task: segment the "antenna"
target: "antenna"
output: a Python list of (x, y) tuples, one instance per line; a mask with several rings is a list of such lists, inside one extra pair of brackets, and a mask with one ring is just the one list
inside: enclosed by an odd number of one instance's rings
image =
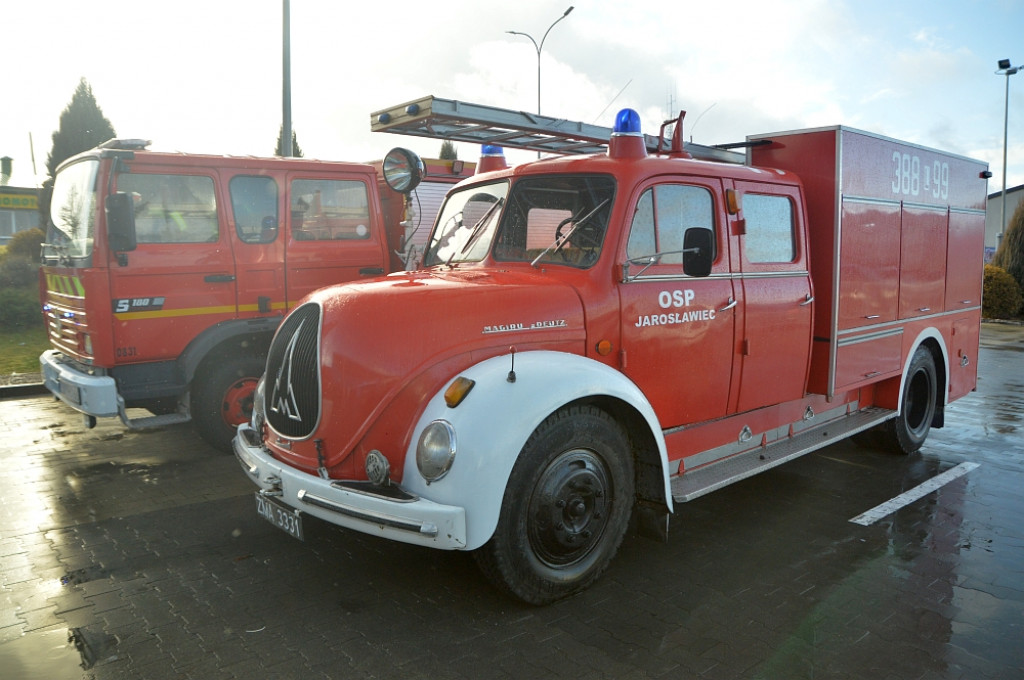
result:
[(509, 350), (511, 357), (511, 368), (507, 376), (507, 382), (512, 383), (516, 383), (516, 374), (514, 368), (514, 361), (516, 350), (514, 346), (510, 346)]
[(598, 115), (594, 120), (596, 121), (601, 119), (605, 113), (612, 104), (625, 90), (631, 83), (633, 79), (630, 79), (620, 90), (608, 103), (606, 106)]
[(716, 102), (712, 104), (701, 113), (690, 127), (690, 142), (693, 142), (693, 131), (697, 124), (703, 116), (715, 106), (718, 104)]
[(29, 136), (30, 152), (33, 172), (33, 176), (37, 176), (36, 164), (34, 150), (34, 145), (31, 131), (29, 131), (28, 136)]

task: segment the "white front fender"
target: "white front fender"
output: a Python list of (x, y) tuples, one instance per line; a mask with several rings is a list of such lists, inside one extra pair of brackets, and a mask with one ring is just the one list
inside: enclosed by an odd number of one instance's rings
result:
[[(547, 351), (534, 351), (514, 354), (515, 381), (510, 383), (508, 376), (513, 367), (513, 355), (491, 358), (460, 372), (459, 376), (472, 380), (476, 383), (461, 405), (451, 409), (445, 404), (443, 390), (432, 397), (417, 424), (405, 460), (402, 487), (431, 501), (465, 507), (468, 550), (478, 548), (489, 540), (497, 524), (507, 481), (520, 452), (532, 432), (551, 414), (567, 403), (588, 397), (605, 396), (628, 403), (643, 416), (658, 447), (665, 487), (664, 494), (670, 512), (672, 508), (666, 447), (660, 426), (653, 409), (639, 388), (621, 373), (599, 362), (577, 355)], [(428, 485), (417, 469), (416, 446), (423, 429), (436, 420), (445, 420), (453, 426), (456, 435), (457, 453), (449, 472), (442, 478)]]

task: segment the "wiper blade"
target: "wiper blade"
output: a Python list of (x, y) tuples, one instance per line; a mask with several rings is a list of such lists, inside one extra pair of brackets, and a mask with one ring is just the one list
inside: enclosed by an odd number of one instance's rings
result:
[(606, 198), (597, 205), (588, 213), (577, 220), (571, 217), (559, 225), (559, 228), (568, 222), (573, 224), (570, 230), (562, 237), (558, 239), (556, 228), (556, 237), (554, 242), (543, 251), (531, 262), (531, 266), (536, 267), (538, 262), (550, 251), (557, 253), (569, 240), (576, 230), (597, 213), (610, 199)]
[(450, 267), (456, 255), (465, 255), (483, 232), (483, 227), (488, 221), (493, 214), (504, 202), (504, 197), (497, 199), (493, 205), (486, 211), (474, 225), (468, 239), (462, 248), (457, 252), (453, 251), (445, 265)]

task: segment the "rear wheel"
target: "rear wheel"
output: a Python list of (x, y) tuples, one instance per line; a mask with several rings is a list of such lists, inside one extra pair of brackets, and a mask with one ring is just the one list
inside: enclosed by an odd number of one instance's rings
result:
[(254, 392), (259, 378), (264, 371), (264, 361), (259, 357), (237, 355), (205, 366), (203, 372), (197, 375), (193, 383), (193, 393), (191, 399), (191, 414), (198, 432), (212, 446), (226, 452), (232, 452), (231, 443), (238, 425), (249, 421), (252, 413)]
[(606, 413), (594, 407), (567, 407), (553, 414), (536, 429), (522, 450), (508, 481), (497, 528), (490, 541), (474, 554), (484, 574), (501, 589), (532, 604), (545, 604), (582, 590), (595, 581), (614, 557), (624, 536), (634, 501), (634, 476), (628, 439), (620, 426)]
[(884, 425), (887, 447), (898, 453), (910, 454), (919, 450), (928, 436), (935, 413), (938, 395), (937, 376), (934, 359), (930, 351), (922, 346), (917, 349), (911, 361), (904, 384), (899, 415)]

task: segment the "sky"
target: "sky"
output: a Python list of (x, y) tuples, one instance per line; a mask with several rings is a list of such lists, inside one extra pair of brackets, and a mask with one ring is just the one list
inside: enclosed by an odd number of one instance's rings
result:
[[(1008, 188), (1024, 184), (1024, 71), (1009, 78), (995, 73), (1000, 58), (1024, 66), (1024, 0), (732, 0), (622, 3), (603, 0), (418, 1), (290, 0), (292, 119), (298, 142), (306, 158), (354, 161), (378, 160), (393, 146), (406, 146), (426, 157), (437, 157), (441, 141), (369, 132), (371, 112), (428, 95), (524, 111), (536, 111), (538, 54), (530, 40), (506, 31), (528, 33), (538, 42), (572, 2), (575, 9), (550, 29), (541, 53), (541, 107), (544, 114), (609, 127), (617, 110), (629, 106), (640, 113), (645, 133), (657, 134), (661, 121), (687, 111), (684, 136), (704, 145), (741, 141), (749, 135), (839, 124), (986, 161), (992, 172), (989, 193), (1002, 189), (1005, 88), (1009, 82)], [(119, 137), (152, 139), (152, 150), (272, 156), (282, 118), (282, 0), (93, 0), (6, 0), (0, 10), (0, 41), (6, 61), (0, 94), (0, 155), (14, 158), (13, 186), (37, 186), (43, 181), (53, 133), (81, 78), (85, 78)], [(460, 159), (474, 161), (480, 154), (476, 145), (456, 144)], [(532, 153), (509, 151), (511, 162), (530, 160)]]

